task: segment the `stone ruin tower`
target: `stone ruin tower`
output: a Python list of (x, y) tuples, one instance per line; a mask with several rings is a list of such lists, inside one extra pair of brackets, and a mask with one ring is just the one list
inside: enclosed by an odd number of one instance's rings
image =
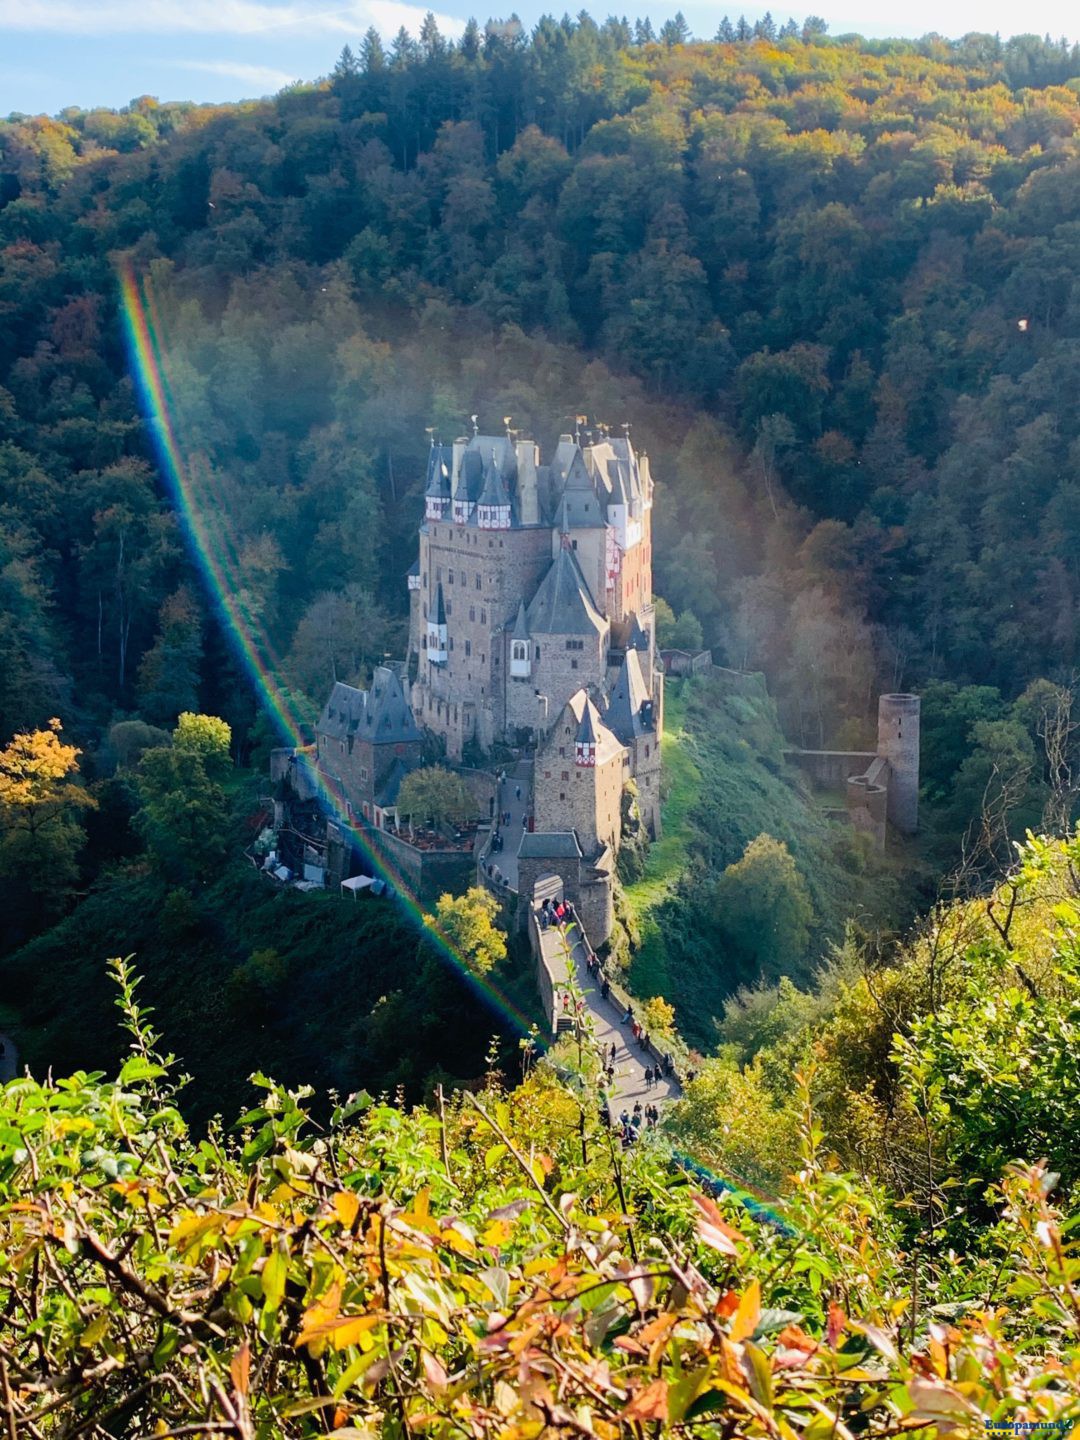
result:
[(888, 761), (890, 769), (887, 796), (887, 819), (899, 833), (910, 835), (916, 832), (918, 825), (919, 762), (920, 746), (920, 698), (912, 693), (883, 694), (879, 699), (877, 755)]

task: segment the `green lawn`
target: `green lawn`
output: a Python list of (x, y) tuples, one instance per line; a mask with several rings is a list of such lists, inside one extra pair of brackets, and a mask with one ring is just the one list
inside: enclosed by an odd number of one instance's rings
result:
[(685, 867), (687, 855), (687, 816), (701, 779), (700, 772), (693, 757), (693, 741), (686, 729), (686, 685), (693, 681), (668, 680), (665, 691), (664, 732), (662, 738), (663, 777), (662, 782), (662, 838), (650, 847), (643, 877), (626, 888), (626, 896), (639, 923), (672, 892)]

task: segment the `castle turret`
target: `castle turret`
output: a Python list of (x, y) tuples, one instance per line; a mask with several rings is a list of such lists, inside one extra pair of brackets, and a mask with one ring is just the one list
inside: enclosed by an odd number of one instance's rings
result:
[(877, 754), (889, 762), (890, 772), (888, 785), (887, 818), (898, 832), (911, 835), (918, 829), (918, 814), (920, 727), (920, 698), (912, 694), (887, 694), (879, 697), (878, 736)]
[(449, 448), (433, 442), (430, 449), (427, 482), (425, 493), (425, 520), (441, 520), (447, 515), (451, 503), (450, 472), (451, 452)]
[(442, 585), (440, 581), (437, 586), (434, 614), (429, 616), (427, 624), (427, 649), (429, 662), (434, 665), (446, 665), (448, 656), (447, 649), (447, 622)]
[(594, 768), (596, 764), (597, 738), (592, 718), (592, 705), (586, 701), (575, 741), (575, 764), (580, 767)]
[(493, 458), (486, 469), (483, 486), (477, 506), (477, 521), (479, 528), (496, 530), (509, 529), (511, 525), (511, 511), (509, 494), (499, 468), (497, 459)]

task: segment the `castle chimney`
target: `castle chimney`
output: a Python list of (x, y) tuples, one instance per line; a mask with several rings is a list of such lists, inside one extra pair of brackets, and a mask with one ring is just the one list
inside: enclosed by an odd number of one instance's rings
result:
[(538, 447), (534, 440), (519, 440), (515, 444), (517, 463), (517, 478), (520, 522), (523, 526), (540, 524), (537, 473)]

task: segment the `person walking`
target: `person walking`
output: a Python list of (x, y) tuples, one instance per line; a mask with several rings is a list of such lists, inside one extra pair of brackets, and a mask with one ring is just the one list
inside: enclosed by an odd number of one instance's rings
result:
[(632, 1006), (628, 1004), (624, 1015), (621, 1022), (624, 1025), (630, 1024), (633, 1020), (633, 1013)]
[(515, 789), (515, 796), (516, 800), (521, 801), (522, 792), (519, 784)]
[(652, 1068), (647, 1066), (644, 1071), (644, 1077), (647, 1090), (651, 1090), (653, 1085), (654, 1077)]
[(602, 979), (601, 986), (601, 995), (604, 1000), (608, 999), (610, 992), (610, 984), (608, 979), (605, 974)]

